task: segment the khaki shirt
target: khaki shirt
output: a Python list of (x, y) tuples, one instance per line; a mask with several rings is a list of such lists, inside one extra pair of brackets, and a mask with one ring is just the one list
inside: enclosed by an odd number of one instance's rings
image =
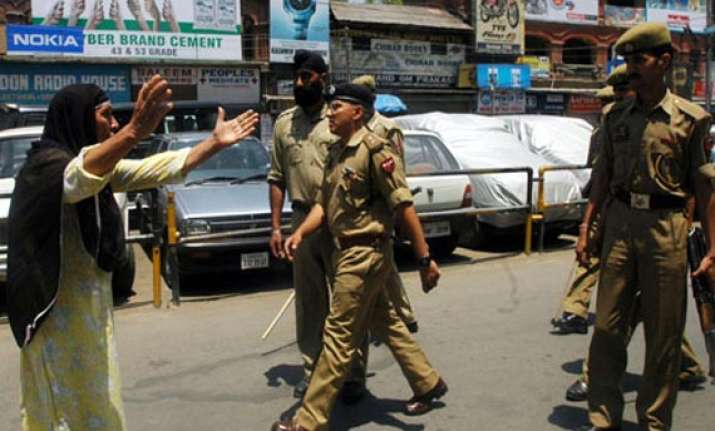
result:
[(412, 197), (407, 184), (401, 159), (386, 141), (363, 127), (346, 144), (338, 143), (331, 147), (326, 166), (325, 176), (318, 202), (324, 207), (329, 230), (333, 236), (341, 238), (367, 234), (386, 235), (393, 231), (393, 211), (399, 204), (412, 202)]
[(297, 106), (281, 113), (278, 117), (275, 124), (272, 151), (271, 169), (268, 175), (268, 181), (286, 189), (288, 193), (288, 198), (292, 201), (298, 201), (310, 206), (315, 203), (315, 196), (322, 182), (324, 169), (324, 163), (328, 153), (328, 148), (337, 138), (329, 131), (329, 122), (327, 116), (328, 105), (324, 105), (320, 111), (310, 116), (303, 108)]
[(707, 174), (700, 168), (707, 164), (702, 142), (709, 130), (710, 115), (696, 105), (668, 91), (660, 103), (647, 113), (637, 99), (617, 103), (608, 113), (602, 125), (600, 159), (596, 165), (593, 176), (594, 188), (599, 196), (604, 196), (609, 191), (614, 194), (619, 191), (677, 196), (685, 198), (694, 192), (697, 171)]
[(614, 103), (612, 102), (602, 107), (599, 123), (593, 130), (590, 140), (589, 150), (587, 157), (587, 165), (593, 168), (598, 160), (600, 148), (602, 141), (601, 136), (602, 124), (605, 117), (614, 105)]
[(404, 164), (404, 136), (402, 130), (395, 121), (382, 115), (376, 111), (366, 125), (368, 129), (380, 137), (389, 141), (395, 150), (403, 159)]

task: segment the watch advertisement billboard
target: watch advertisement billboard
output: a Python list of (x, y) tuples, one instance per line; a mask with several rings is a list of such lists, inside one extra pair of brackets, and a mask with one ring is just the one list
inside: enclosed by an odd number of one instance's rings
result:
[(407, 87), (452, 88), (457, 86), (460, 66), (466, 61), (466, 46), (462, 44), (440, 43), (425, 41), (373, 38), (333, 38), (332, 49), (332, 67), (334, 81), (339, 82), (348, 80), (348, 66), (352, 77), (364, 74), (370, 74), (375, 76), (378, 87)]
[(329, 63), (330, 25), (330, 19), (329, 0), (270, 0), (270, 61), (276, 63), (292, 63), (295, 51), (301, 49), (315, 51), (321, 54), (325, 60)]
[(4, 63), (0, 70), (0, 102), (24, 104), (29, 105), (47, 105), (56, 92), (68, 85), (80, 83), (91, 84), (96, 84), (104, 90), (112, 102), (131, 102), (130, 71), (128, 66), (108, 65), (40, 64)]
[(240, 0), (32, 0), (32, 25), (9, 25), (7, 29), (8, 55), (57, 56), (77, 56), (97, 58), (183, 60), (225, 60), (238, 61), (242, 59)]
[(706, 0), (646, 0), (646, 15), (648, 22), (658, 22), (665, 23), (672, 31), (683, 31), (687, 26), (694, 32), (702, 32), (707, 25), (706, 14)]
[(474, 11), (473, 15), (476, 40), (475, 45), (476, 52), (481, 53), (507, 54), (518, 55), (524, 53), (524, 40), (525, 36), (524, 27), (525, 15), (524, 2), (520, 0), (481, 0), (473, 2)]
[(589, 24), (596, 25), (598, 22), (598, 16), (599, 0), (525, 0), (526, 18), (532, 20), (558, 22), (565, 22), (571, 24)]

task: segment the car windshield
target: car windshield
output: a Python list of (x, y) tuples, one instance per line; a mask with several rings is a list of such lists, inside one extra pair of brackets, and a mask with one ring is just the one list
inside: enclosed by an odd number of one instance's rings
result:
[(38, 136), (34, 136), (30, 137), (21, 137), (4, 139), (0, 141), (0, 178), (8, 178), (13, 177), (16, 175), (26, 159), (26, 153), (30, 148), (32, 142), (37, 140)]
[(436, 137), (427, 135), (407, 135), (405, 138), (405, 151), (406, 173), (409, 175), (417, 175), (429, 173), (459, 169), (458, 164)]
[[(238, 183), (244, 180), (256, 180), (265, 179), (267, 174), (270, 162), (267, 151), (261, 143), (254, 139), (246, 139), (238, 145), (226, 148), (198, 166), (188, 174), (184, 184), (202, 182), (207, 180), (226, 181), (237, 180)], [(170, 148), (174, 150), (195, 146), (202, 140), (198, 138), (193, 140), (181, 140), (174, 143)]]

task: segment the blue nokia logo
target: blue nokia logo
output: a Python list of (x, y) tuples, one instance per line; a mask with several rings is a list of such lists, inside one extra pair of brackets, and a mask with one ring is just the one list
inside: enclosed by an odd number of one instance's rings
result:
[(66, 53), (75, 53), (79, 54), (83, 53), (84, 43), (83, 29), (43, 26), (13, 25), (7, 25), (7, 48), (8, 52), (18, 51), (41, 52)]

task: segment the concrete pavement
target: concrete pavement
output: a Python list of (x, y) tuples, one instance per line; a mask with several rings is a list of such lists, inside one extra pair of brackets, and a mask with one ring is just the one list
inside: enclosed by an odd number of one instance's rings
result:
[[(448, 383), (451, 390), (435, 410), (425, 416), (413, 418), (401, 414), (402, 402), (412, 395), (398, 367), (385, 346), (371, 348), (368, 385), (371, 395), (359, 405), (350, 408), (337, 404), (333, 418), (333, 430), (558, 430), (571, 429), (586, 421), (585, 404), (564, 401), (564, 391), (578, 372), (589, 337), (578, 335), (550, 336), (550, 323), (573, 261), (573, 250), (564, 242), (542, 255), (500, 257), (499, 253), (458, 249), (458, 255), (442, 265), (443, 275), (439, 288), (428, 295), (422, 293), (414, 267), (407, 267), (402, 273), (421, 325), (417, 337), (430, 359)], [(267, 341), (260, 341), (260, 335), (290, 293), (286, 272), (248, 276), (228, 275), (222, 279), (198, 278), (181, 306), (155, 310), (149, 303), (151, 286), (148, 262), (140, 263), (137, 285), (140, 295), (115, 313), (126, 411), (130, 430), (224, 430), (255, 431), (267, 430), (274, 419), (292, 414), (297, 405), (291, 394), (302, 373), (294, 340), (294, 315), (290, 310)], [(6, 323), (0, 329), (0, 430), (19, 430), (18, 409), (19, 387), (18, 352)], [(675, 430), (711, 430), (715, 423), (715, 385), (695, 392), (681, 392), (675, 414)], [(626, 391), (625, 430), (635, 430), (635, 394), (643, 361), (643, 336), (639, 329), (630, 348), (630, 363), (624, 384)], [(687, 332), (702, 359), (706, 359), (696, 315), (691, 303)], [(202, 289), (212, 286), (212, 296), (201, 295)]]

